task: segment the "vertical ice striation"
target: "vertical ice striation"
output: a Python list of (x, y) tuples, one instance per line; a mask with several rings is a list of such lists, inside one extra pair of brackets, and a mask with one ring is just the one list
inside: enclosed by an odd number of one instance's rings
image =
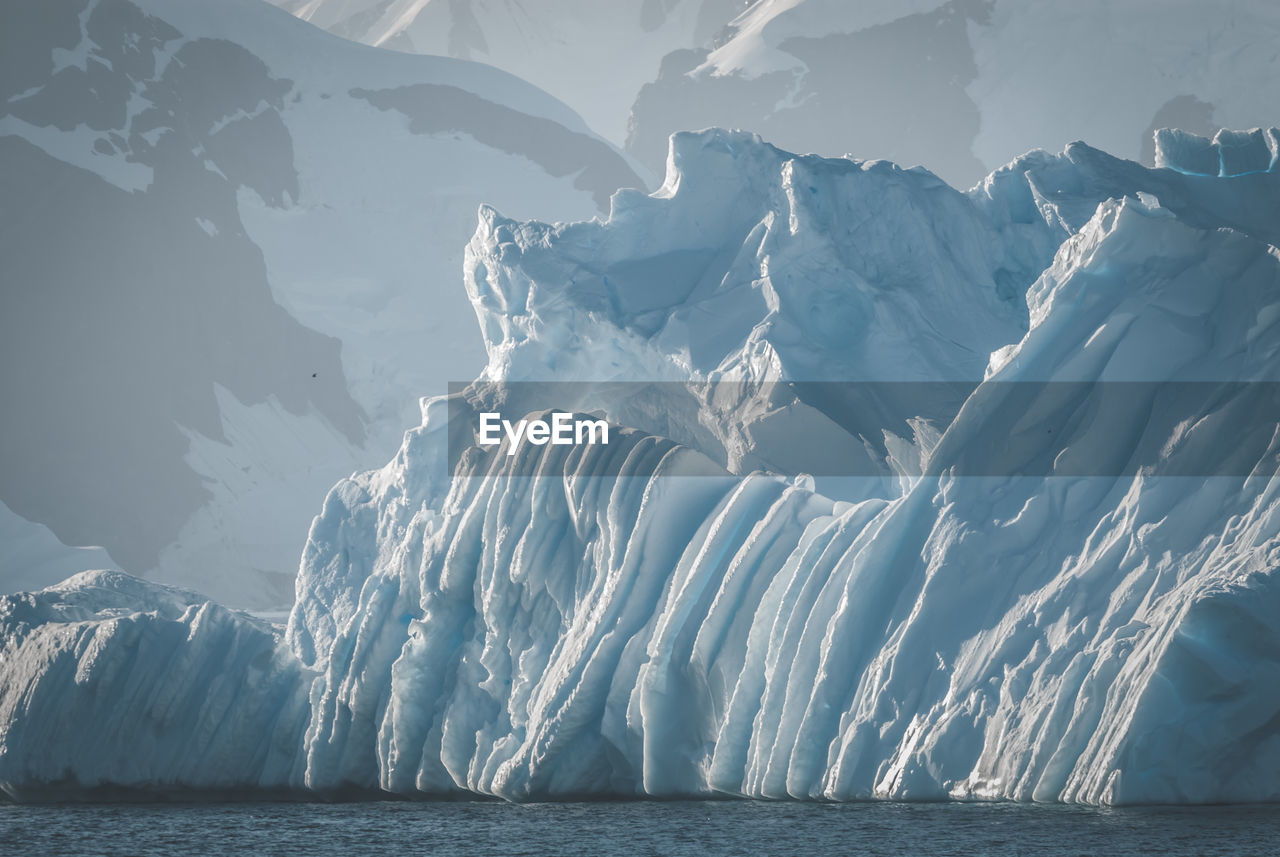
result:
[[(354, 787), (410, 795), (470, 791), (519, 800), (577, 795), (742, 795), (775, 798), (1011, 799), (1097, 803), (1250, 801), (1280, 799), (1280, 480), (1280, 430), (1251, 412), (1250, 386), (1228, 384), (1209, 397), (1167, 382), (1271, 382), (1280, 376), (1280, 265), (1274, 171), (1204, 171), (1193, 165), (1216, 144), (1164, 133), (1154, 171), (1075, 143), (1060, 154), (1029, 153), (962, 195), (923, 170), (788, 155), (749, 136), (715, 131), (675, 138), (667, 182), (655, 196), (618, 195), (608, 221), (551, 226), (507, 220), (486, 208), (467, 255), (467, 282), (490, 354), (468, 410), (433, 399), (391, 464), (336, 485), (311, 529), (286, 640), (271, 656), (273, 699), (308, 711), (275, 719), (280, 756), (229, 755), (246, 781), (324, 792)], [(806, 475), (792, 478), (787, 440), (798, 426), (854, 438), (857, 415), (805, 397), (803, 381), (971, 381), (972, 393), (911, 438), (884, 439), (878, 466), (916, 460), (915, 472), (835, 496)], [(652, 397), (612, 400), (585, 392), (555, 407), (604, 413), (618, 441), (607, 446), (470, 447), (450, 472), (445, 448), (500, 382), (529, 380), (664, 381)], [(21, 643), (27, 687), (87, 712), (88, 697)], [(67, 777), (6, 746), (0, 776), (12, 793)], [(68, 759), (75, 782), (134, 781), (121, 760)], [(743, 381), (737, 399), (698, 398), (715, 379)], [(214, 738), (256, 716), (232, 704)], [(8, 723), (23, 724), (17, 693), (0, 697)], [(160, 783), (182, 780), (158, 762), (145, 769)], [(512, 387), (508, 406), (546, 413)], [(264, 632), (228, 618), (242, 642)], [(141, 699), (133, 683), (115, 680), (113, 694)], [(1229, 138), (1239, 148), (1269, 132)], [(94, 614), (91, 631), (116, 620)]]

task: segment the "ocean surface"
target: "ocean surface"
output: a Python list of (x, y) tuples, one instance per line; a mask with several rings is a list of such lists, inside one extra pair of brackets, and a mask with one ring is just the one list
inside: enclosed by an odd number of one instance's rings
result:
[(0, 805), (0, 855), (92, 855), (343, 855), (596, 855), (816, 855), (920, 855), (926, 857), (997, 855), (1196, 855), (1280, 855), (1280, 806), (1100, 809), (1006, 804), (828, 804), (738, 801), (526, 804), (471, 802), (248, 803)]

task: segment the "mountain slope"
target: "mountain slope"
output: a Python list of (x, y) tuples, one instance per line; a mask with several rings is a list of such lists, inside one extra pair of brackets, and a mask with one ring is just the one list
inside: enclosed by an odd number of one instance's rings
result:
[(741, 10), (742, 0), (625, 0), (602, 3), (591, 0), (559, 0), (529, 4), (506, 0), (305, 0), (271, 0), (297, 16), (344, 38), (394, 50), (482, 61), (501, 68), (564, 99), (596, 130), (620, 145), (626, 132), (627, 112), (637, 90), (657, 74), (660, 59), (671, 50), (701, 44)]
[(606, 4), (568, 0), (524, 4), (501, 0), (277, 0), (278, 5), (344, 38), (404, 51), (484, 60), (532, 82), (570, 103), (600, 132), (659, 174), (670, 134), (715, 126), (749, 130), (790, 151), (889, 159), (905, 166), (921, 163), (957, 187), (970, 187), (992, 170), (1026, 152), (1077, 138), (1122, 157), (1153, 164), (1152, 132), (1175, 126), (1209, 136), (1221, 128), (1267, 126), (1278, 119), (1268, 95), (1278, 60), (1272, 47), (1280, 33), (1280, 13), (1264, 0), (1235, 0), (1211, 5), (1180, 0), (1142, 0), (1118, 5), (1101, 0), (1068, 6), (1048, 0), (925, 0), (850, 3), (843, 0), (631, 0)]
[(497, 70), (461, 61), (380, 52), (332, 37), (263, 3), (233, 0), (212, 5), (182, 0), (100, 0), (51, 4), (26, 1), (5, 5), (0, 130), (3, 239), (4, 436), (0, 496), (18, 515), (47, 526), (67, 545), (101, 544), (127, 570), (179, 581), (236, 605), (277, 605), (290, 600), (302, 532), (332, 481), (389, 456), (413, 413), (412, 397), (473, 376), (484, 358), (466, 298), (451, 287), (480, 201), (502, 198), (517, 209), (571, 219), (591, 216), (618, 186), (640, 184), (626, 162), (553, 98)]
[(0, 503), (0, 542), (5, 545), (4, 555), (0, 557), (0, 572), (9, 587), (17, 591), (33, 591), (43, 588), (51, 580), (63, 580), (89, 568), (108, 570), (119, 570), (106, 552), (96, 547), (69, 548), (45, 527), (21, 517)]
[(1272, 3), (1244, 0), (1209, 5), (1173, 0), (1146, 0), (1122, 4), (1093, 2), (1065, 5), (1047, 0), (921, 0), (909, 3), (844, 3), (837, 0), (761, 0), (735, 19), (717, 41), (666, 55), (659, 75), (637, 94), (628, 131), (627, 150), (652, 168), (661, 162), (669, 133), (712, 125), (750, 129), (789, 150), (924, 164), (956, 186), (970, 187), (987, 172), (1032, 149), (1079, 138), (1119, 156), (1152, 163), (1151, 132), (1164, 126), (1212, 135), (1218, 128), (1261, 126), (1276, 122), (1275, 105), (1265, 94), (1280, 62), (1272, 48), (1280, 31), (1280, 14)]

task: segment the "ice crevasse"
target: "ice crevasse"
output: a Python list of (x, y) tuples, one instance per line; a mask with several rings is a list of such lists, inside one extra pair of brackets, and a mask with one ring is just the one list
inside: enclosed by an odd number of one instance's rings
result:
[[(85, 574), (45, 591), (0, 599), (0, 786), (13, 798), (100, 787), (482, 793), (516, 800), (585, 795), (1057, 800), (1093, 803), (1254, 801), (1280, 798), (1280, 432), (1249, 419), (1237, 386), (1188, 413), (1185, 402), (1154, 401), (1098, 433), (1096, 386), (1056, 387), (1054, 397), (1017, 399), (1018, 382), (1269, 382), (1280, 378), (1280, 205), (1276, 131), (1223, 133), (1213, 140), (1160, 131), (1155, 170), (1080, 145), (1023, 156), (965, 194), (917, 167), (790, 155), (745, 134), (711, 131), (674, 137), (665, 186), (652, 196), (620, 191), (608, 220), (556, 225), (511, 221), (486, 208), (467, 252), (466, 284), (485, 336), (490, 363), (469, 393), (472, 409), (499, 388), (521, 408), (519, 381), (657, 381), (656, 392), (615, 399), (572, 385), (557, 407), (606, 415), (618, 440), (603, 447), (470, 448), (450, 472), (446, 440), (473, 412), (431, 399), (392, 463), (336, 485), (311, 527), (287, 631), (113, 571)], [(866, 438), (857, 413), (804, 393), (807, 381), (970, 381), (973, 392), (893, 436)], [(832, 490), (804, 474), (795, 432), (861, 451), (880, 475)], [(1028, 467), (1003, 475), (968, 475), (995, 433)], [(1070, 458), (1088, 454), (1122, 475), (1075, 475)], [(706, 381), (734, 379), (734, 397), (706, 397)], [(1158, 461), (1168, 476), (1124, 467), (1128, 460)]]

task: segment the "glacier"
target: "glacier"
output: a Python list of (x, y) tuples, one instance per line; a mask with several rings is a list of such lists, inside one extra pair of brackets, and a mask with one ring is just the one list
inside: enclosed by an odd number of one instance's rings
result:
[[(1150, 399), (1108, 422), (1105, 398), (1127, 383), (1273, 383), (1280, 368), (1279, 132), (1273, 129), (1199, 136), (1159, 131), (1154, 170), (1081, 144), (1019, 157), (964, 194), (919, 167), (788, 154), (749, 134), (716, 130), (673, 136), (665, 184), (654, 194), (618, 191), (607, 219), (554, 225), (506, 218), (484, 206), (463, 269), (489, 361), (467, 390), (422, 401), (423, 418), (388, 465), (336, 484), (311, 527), (285, 629), (179, 591), (108, 571), (83, 574), (49, 589), (0, 599), (0, 790), (15, 800), (104, 788), (286, 790), (300, 793), (483, 794), (514, 800), (594, 796), (737, 796), (804, 799), (1005, 799), (1100, 804), (1259, 801), (1280, 799), (1280, 426), (1255, 419), (1239, 385), (1210, 400)], [(451, 469), (449, 447), (493, 403), (537, 415), (548, 404), (527, 393), (542, 382), (564, 383), (557, 407), (607, 417), (620, 440), (607, 446), (468, 447)], [(869, 439), (855, 412), (805, 393), (807, 382), (938, 382), (969, 383), (973, 391), (893, 435)], [(795, 438), (864, 451), (876, 476), (831, 482), (811, 475), (815, 450), (795, 450)], [(1026, 467), (1002, 476), (962, 475), (992, 449)], [(1076, 475), (1080, 456), (1102, 457), (1106, 475)], [(1079, 397), (1034, 394), (1060, 381)]]

